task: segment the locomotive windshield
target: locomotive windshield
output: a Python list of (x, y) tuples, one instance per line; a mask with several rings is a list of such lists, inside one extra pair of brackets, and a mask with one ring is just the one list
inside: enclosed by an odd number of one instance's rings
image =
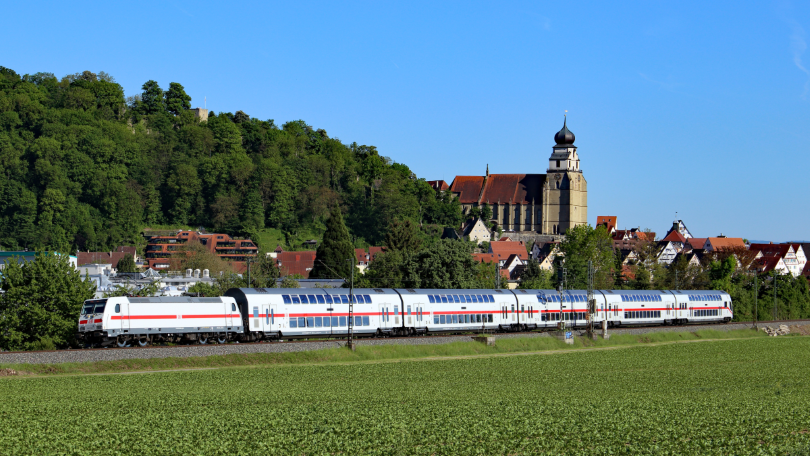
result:
[(99, 313), (103, 313), (104, 311), (107, 300), (105, 298), (100, 300), (90, 300), (86, 301), (82, 309), (82, 314)]

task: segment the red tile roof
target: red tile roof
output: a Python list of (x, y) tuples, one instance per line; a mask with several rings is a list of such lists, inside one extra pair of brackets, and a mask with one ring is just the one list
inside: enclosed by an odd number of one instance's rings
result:
[(782, 257), (774, 256), (765, 256), (758, 259), (754, 260), (750, 268), (750, 269), (754, 269), (759, 272), (768, 272), (774, 269), (778, 264)]
[(695, 237), (687, 239), (688, 244), (694, 249), (703, 249), (707, 238), (693, 238)]
[(687, 242), (686, 238), (677, 231), (676, 230), (672, 230), (662, 241), (675, 242), (679, 242), (685, 244)]
[(357, 263), (364, 262), (364, 264), (367, 260), (366, 256), (367, 256), (366, 250), (362, 248), (356, 248), (355, 251), (356, 259)]
[(476, 262), (481, 262), (479, 263), (488, 262), (493, 262), (497, 261), (495, 255), (488, 253), (472, 253), (473, 257)]
[(739, 247), (746, 248), (744, 241), (740, 238), (727, 238), (711, 237), (707, 239), (711, 246), (711, 249), (715, 251), (720, 250)]
[(486, 181), (484, 192), (481, 198), (481, 202), (487, 202), (491, 204), (498, 203), (523, 204), (542, 203), (542, 186), (545, 179), (545, 175), (537, 174), (490, 174)]
[(764, 257), (765, 256), (784, 257), (788, 252), (791, 246), (790, 244), (750, 244), (750, 251), (760, 251)]
[(369, 252), (370, 260), (373, 260), (375, 256), (379, 253), (384, 251), (385, 249), (384, 247), (372, 246), (369, 247)]
[(479, 198), (484, 181), (484, 176), (456, 176), (450, 188), (451, 192), (458, 194), (459, 202), (465, 204), (477, 203)]
[(442, 191), (447, 190), (450, 186), (443, 180), (432, 180), (427, 182), (434, 190), (438, 191)]
[(596, 224), (597, 226), (602, 225), (606, 226), (607, 230), (610, 231), (617, 226), (617, 216), (597, 216), (597, 220)]
[(278, 265), (282, 276), (291, 275), (296, 274), (308, 278), (309, 273), (313, 267), (316, 256), (316, 251), (289, 251), (287, 252), (280, 252), (276, 259)]
[(134, 256), (134, 253), (118, 252), (79, 252), (77, 256), (77, 265), (80, 266), (88, 264), (111, 264), (113, 268), (117, 267), (118, 262), (125, 256)]
[(506, 260), (510, 254), (517, 254), (521, 260), (528, 260), (528, 254), (524, 242), (504, 241), (495, 241), (490, 243), (489, 251), (493, 254), (498, 255), (500, 259)]

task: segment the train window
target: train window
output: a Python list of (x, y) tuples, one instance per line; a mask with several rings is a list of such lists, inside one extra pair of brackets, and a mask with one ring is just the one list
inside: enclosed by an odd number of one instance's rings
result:
[(434, 324), (438, 324), (440, 323), (440, 319), (438, 315), (434, 315)]
[(445, 315), (435, 316), (436, 320), (436, 323), (439, 324), (445, 324)]
[(409, 304), (407, 307), (407, 315), (411, 315), (411, 307)]
[(477, 314), (476, 317), (476, 321), (477, 323), (481, 323), (482, 321), (482, 316), (479, 314)]
[(304, 317), (298, 317), (298, 326), (299, 328), (303, 328), (306, 327), (306, 318)]
[(354, 326), (361, 326), (362, 324), (362, 317), (360, 316), (355, 316), (354, 319)]
[(120, 304), (116, 304), (115, 307), (115, 313), (120, 313)]
[(473, 302), (472, 297), (471, 295), (465, 295), (465, 299), (466, 303), (471, 303)]
[(355, 300), (355, 303), (365, 303), (365, 301), (362, 295), (353, 295)]
[(291, 318), (290, 321), (290, 328), (297, 328), (297, 319), (295, 318)]
[(488, 295), (489, 301), (491, 303), (495, 303), (495, 300), (494, 295)]
[(300, 295), (299, 297), (301, 304), (306, 304), (310, 303), (308, 301), (307, 295)]
[(464, 323), (470, 323), (471, 321), (470, 319), (471, 315), (467, 314), (465, 314), (464, 317)]
[[(232, 312), (235, 312), (236, 310), (236, 308), (235, 303), (232, 303)], [(115, 308), (118, 309), (118, 307)], [(118, 310), (115, 311), (118, 312)]]
[(325, 295), (324, 298), (327, 304), (332, 304), (332, 297), (329, 295)]
[(453, 295), (453, 299), (455, 303), (462, 303), (466, 301), (464, 299), (458, 295)]
[(282, 298), (284, 303), (288, 304), (292, 303), (292, 301), (290, 297), (290, 295), (283, 295)]
[(368, 316), (363, 316), (362, 318), (363, 322), (363, 326), (370, 326), (370, 317)]
[(348, 304), (349, 302), (349, 296), (347, 295), (340, 295), (341, 302), (345, 304)]
[(332, 327), (336, 327), (339, 326), (339, 322), (338, 317), (331, 317), (331, 325)]
[(306, 326), (309, 327), (314, 327), (314, 317), (306, 317)]
[[(337, 317), (338, 319), (339, 325), (341, 327), (346, 327), (347, 325), (347, 317), (343, 316)], [(338, 326), (338, 325), (332, 325), (334, 326)]]
[(441, 302), (444, 303), (448, 303), (448, 300), (446, 295), (440, 295), (441, 299)]
[(308, 295), (309, 301), (310, 304), (314, 304), (317, 303), (317, 298), (316, 300), (315, 295)]
[(274, 324), (274, 311), (272, 308), (270, 311), (270, 320), (271, 324)]
[(325, 304), (325, 300), (323, 295), (317, 295), (317, 300), (319, 304)]
[(433, 295), (428, 295), (429, 302), (431, 303), (435, 303), (435, 299)]
[(493, 322), (493, 314), (488, 314), (488, 322), (491, 323)]
[(453, 316), (452, 314), (452, 323), (454, 324), (458, 324), (459, 322), (458, 320), (459, 316), (454, 314)]
[(473, 303), (477, 303), (478, 301), (476, 295), (471, 295), (472, 304)]
[(322, 317), (314, 317), (314, 327), (321, 327), (322, 325)]
[(297, 295), (292, 295), (292, 303), (295, 304), (299, 304), (300, 302), (300, 300)]
[(259, 318), (259, 312), (258, 307), (253, 307), (253, 317), (255, 318)]

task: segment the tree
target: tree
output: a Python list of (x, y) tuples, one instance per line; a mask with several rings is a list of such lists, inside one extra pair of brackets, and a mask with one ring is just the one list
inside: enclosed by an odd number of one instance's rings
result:
[(191, 97), (184, 92), (184, 87), (180, 84), (175, 82), (171, 82), (168, 91), (165, 92), (165, 104), (166, 110), (176, 116), (177, 116), (191, 108)]
[(52, 349), (76, 344), (75, 333), (79, 315), (84, 301), (93, 297), (95, 290), (94, 282), (83, 280), (79, 273), (70, 263), (67, 255), (53, 253), (39, 252), (33, 261), (25, 262), (21, 259), (7, 262), (0, 279), (0, 287), (4, 292), (0, 297), (0, 347), (12, 350)]
[(543, 271), (540, 267), (538, 262), (530, 258), (521, 276), (519, 287), (521, 289), (553, 289), (553, 273), (550, 271)]
[(261, 196), (257, 190), (251, 190), (243, 197), (239, 211), (239, 219), (241, 223), (241, 229), (242, 233), (247, 234), (253, 233), (265, 227), (265, 215)]
[(138, 105), (138, 109), (142, 114), (147, 115), (165, 112), (164, 93), (157, 82), (153, 80), (148, 80), (142, 87), (141, 101)]
[(126, 255), (120, 259), (116, 267), (117, 267), (118, 272), (123, 272), (128, 273), (137, 272), (137, 267), (135, 263), (133, 255)]
[(341, 278), (348, 279), (355, 264), (355, 251), (348, 230), (345, 226), (340, 208), (336, 205), (332, 210), (330, 218), (326, 222), (326, 229), (322, 243), (318, 246), (315, 263), (310, 274), (310, 278)]
[(555, 258), (554, 265), (556, 276), (560, 276), (559, 270), (564, 266), (567, 271), (567, 289), (587, 289), (588, 261), (592, 261), (594, 269), (594, 289), (612, 289), (614, 282), (614, 262), (612, 240), (605, 227), (599, 226), (595, 229), (588, 225), (579, 225), (567, 231), (565, 239), (561, 242), (560, 247), (562, 254)]
[(174, 270), (197, 269), (203, 270), (208, 269), (211, 276), (219, 276), (219, 274), (229, 274), (233, 273), (233, 269), (232, 265), (215, 254), (197, 240), (193, 240), (181, 245), (172, 255), (171, 263)]
[(481, 209), (481, 217), (485, 224), (489, 227), (489, 223), (493, 216), (492, 210), (489, 204), (488, 203), (484, 203)]
[(416, 251), (420, 248), (421, 244), (418, 227), (410, 220), (399, 221), (395, 220), (389, 226), (386, 235), (386, 245), (388, 250), (395, 251), (403, 250), (408, 251)]

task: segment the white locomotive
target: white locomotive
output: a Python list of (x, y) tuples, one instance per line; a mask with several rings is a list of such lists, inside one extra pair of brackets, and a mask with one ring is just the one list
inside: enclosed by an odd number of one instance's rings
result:
[(112, 297), (113, 298), (86, 300), (80, 313), (77, 338), (83, 342), (107, 345), (114, 343), (121, 347), (133, 344), (145, 346), (152, 342), (173, 342), (194, 341), (204, 344), (213, 339), (220, 343), (239, 338), (244, 332), (241, 315), (234, 300), (228, 297), (193, 298), (189, 297)]
[[(240, 288), (228, 290), (225, 296), (217, 298), (164, 297), (156, 298), (121, 297), (86, 301), (79, 322), (79, 338), (90, 343), (126, 345), (134, 343), (144, 346), (153, 341), (194, 341), (205, 343), (212, 338), (221, 343), (231, 340), (253, 341), (267, 339), (346, 336), (349, 329), (349, 301), (353, 298), (353, 333), (358, 336), (396, 336), (477, 331), (509, 331), (553, 328), (564, 322), (567, 327), (583, 327), (588, 324), (588, 296), (585, 290), (567, 290), (425, 289), (311, 289)], [(612, 326), (729, 322), (733, 317), (731, 297), (723, 291), (595, 290), (593, 296), (594, 324)]]

